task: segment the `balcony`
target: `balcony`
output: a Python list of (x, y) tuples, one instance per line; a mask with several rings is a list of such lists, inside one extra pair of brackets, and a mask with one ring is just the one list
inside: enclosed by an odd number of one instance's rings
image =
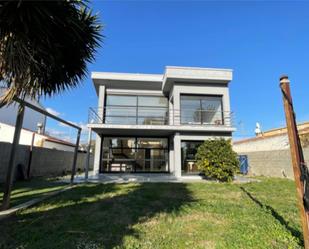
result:
[(215, 111), (198, 109), (194, 109), (170, 110), (164, 107), (157, 107), (115, 106), (117, 107), (95, 108), (89, 108), (88, 119), (89, 124), (125, 125), (156, 126), (195, 126), (204, 127), (208, 126), (225, 127), (233, 127), (233, 113), (225, 111)]

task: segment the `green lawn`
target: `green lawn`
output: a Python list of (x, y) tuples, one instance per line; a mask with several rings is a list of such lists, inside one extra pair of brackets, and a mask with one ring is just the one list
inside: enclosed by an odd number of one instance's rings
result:
[(147, 248), (151, 249), (160, 248), (182, 249), (203, 248), (267, 248), (302, 248), (301, 230), (298, 211), (296, 203), (296, 190), (293, 182), (288, 180), (272, 179), (263, 178), (262, 182), (238, 185), (234, 184), (208, 183), (165, 183), (97, 184), (81, 185), (44, 202), (37, 206), (23, 211), (8, 220), (0, 222), (0, 248), (29, 248), (33, 249), (56, 248), (73, 249), (100, 248), (126, 248), (130, 249)]
[[(32, 181), (19, 181), (15, 183), (14, 182), (13, 189), (11, 195), (11, 199), (10, 206), (13, 207), (20, 204), (40, 196), (44, 193), (45, 193), (61, 189), (67, 185), (56, 181), (56, 179), (36, 178), (34, 178), (30, 180)], [(0, 204), (2, 203), (3, 193), (4, 188), (3, 184), (0, 184)]]

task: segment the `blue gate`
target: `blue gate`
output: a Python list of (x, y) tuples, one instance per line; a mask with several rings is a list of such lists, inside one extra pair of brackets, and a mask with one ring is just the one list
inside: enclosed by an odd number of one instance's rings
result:
[(245, 174), (245, 175), (248, 174), (248, 167), (249, 169), (248, 159), (247, 155), (239, 155), (238, 157), (240, 164), (240, 173)]

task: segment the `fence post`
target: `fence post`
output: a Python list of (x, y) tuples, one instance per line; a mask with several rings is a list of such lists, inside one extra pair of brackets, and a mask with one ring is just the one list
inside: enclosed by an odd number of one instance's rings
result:
[(301, 167), (303, 167), (304, 161), (302, 150), (299, 139), (298, 134), (293, 107), (292, 99), (290, 89), (288, 76), (281, 76), (280, 79), (280, 87), (282, 91), (283, 95), (283, 100), (286, 120), (288, 136), (290, 145), (291, 156), (294, 175), (296, 185), (298, 200), (299, 209), (300, 209), (302, 228), (303, 229), (304, 245), (305, 249), (309, 249), (309, 239), (308, 216), (308, 212), (305, 211), (303, 199), (304, 195), (304, 185), (301, 179)]
[(73, 161), (71, 176), (71, 178), (70, 183), (73, 184), (74, 182), (74, 178), (76, 170), (76, 164), (78, 151), (80, 138), (81, 130), (82, 129), (78, 129), (77, 140), (76, 139), (76, 144), (74, 152)]
[(10, 150), (9, 160), (6, 179), (4, 190), (3, 200), (1, 209), (3, 210), (7, 210), (9, 208), (11, 191), (13, 183), (15, 170), (15, 164), (16, 154), (19, 142), (21, 132), (22, 128), (25, 107), (23, 103), (20, 103), (19, 106), (16, 120), (15, 124), (15, 128), (13, 142), (11, 146), (11, 152)]

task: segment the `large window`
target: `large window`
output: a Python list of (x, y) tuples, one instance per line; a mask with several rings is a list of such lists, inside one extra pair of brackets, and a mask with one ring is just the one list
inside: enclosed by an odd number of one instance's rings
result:
[(110, 124), (135, 124), (156, 125), (160, 125), (167, 124), (168, 120), (168, 103), (167, 98), (159, 96), (139, 96), (117, 95), (107, 95), (105, 113), (105, 123)]
[(221, 96), (216, 96), (194, 95), (181, 95), (181, 107), (180, 118), (182, 124), (223, 124), (222, 98)]
[(168, 138), (157, 138), (123, 137), (105, 137), (103, 140), (102, 163), (101, 171), (104, 172), (168, 172)]

